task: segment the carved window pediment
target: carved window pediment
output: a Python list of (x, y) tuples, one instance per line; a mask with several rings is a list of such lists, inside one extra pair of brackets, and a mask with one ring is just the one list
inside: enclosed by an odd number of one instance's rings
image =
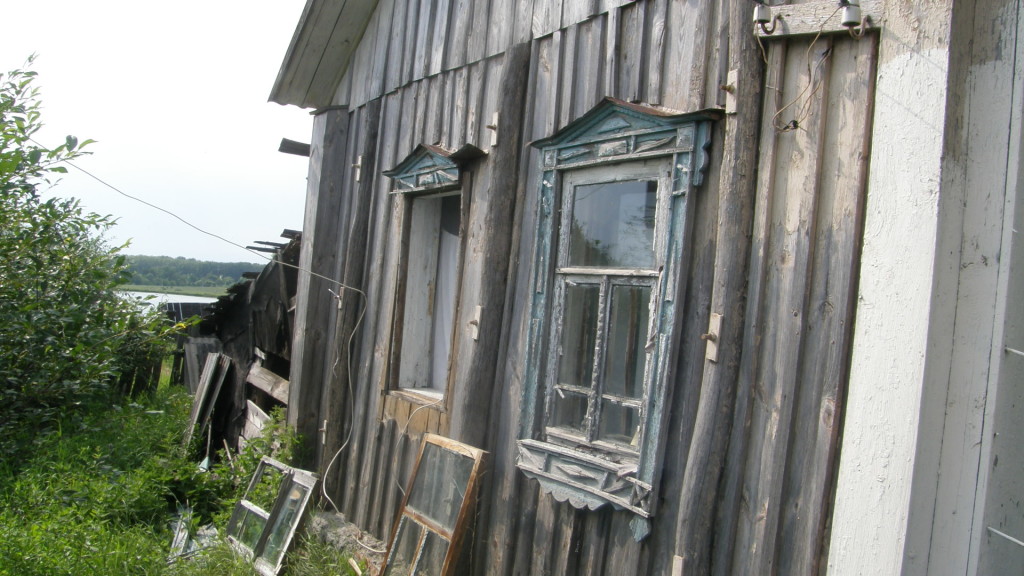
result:
[(467, 162), (485, 155), (483, 151), (471, 144), (466, 144), (454, 152), (436, 145), (419, 144), (402, 162), (392, 169), (382, 173), (393, 180), (393, 193), (431, 193), (458, 188), (461, 184), (461, 168)]

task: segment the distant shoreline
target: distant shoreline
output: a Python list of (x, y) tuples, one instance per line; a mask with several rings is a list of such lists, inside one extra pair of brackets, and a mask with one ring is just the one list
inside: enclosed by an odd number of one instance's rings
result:
[(159, 294), (191, 296), (214, 299), (227, 293), (227, 287), (206, 287), (184, 286), (164, 286), (127, 284), (118, 287), (119, 289), (128, 292), (142, 292)]

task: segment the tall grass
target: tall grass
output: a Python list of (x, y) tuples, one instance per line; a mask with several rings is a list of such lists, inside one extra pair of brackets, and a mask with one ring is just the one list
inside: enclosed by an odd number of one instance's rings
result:
[[(190, 396), (178, 387), (162, 387), (154, 396), (134, 401), (121, 400), (91, 407), (81, 416), (66, 419), (52, 434), (36, 439), (29, 457), (17, 462), (0, 462), (0, 576), (167, 575), (249, 576), (255, 573), (247, 562), (237, 557), (223, 542), (201, 556), (167, 564), (172, 514), (179, 502), (193, 506), (199, 523), (213, 522), (223, 533), (227, 518), (251, 472), (237, 466), (253, 466), (260, 456), (251, 453), (235, 460), (237, 469), (222, 467), (204, 474), (180, 445), (191, 402)], [(308, 541), (290, 555), (292, 575), (348, 574), (346, 556), (326, 545)], [(263, 446), (276, 442), (268, 438)]]

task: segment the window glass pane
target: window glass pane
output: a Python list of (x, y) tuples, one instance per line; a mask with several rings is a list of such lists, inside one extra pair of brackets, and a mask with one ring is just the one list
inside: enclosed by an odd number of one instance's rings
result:
[(257, 512), (243, 507), (242, 517), (238, 524), (238, 531), (237, 540), (245, 546), (251, 551), (255, 548), (258, 541), (262, 533), (267, 520), (266, 516), (259, 515)]
[(279, 563), (288, 543), (290, 534), (295, 528), (303, 501), (308, 491), (306, 487), (300, 484), (293, 483), (289, 487), (283, 507), (270, 529), (270, 533), (262, 554), (274, 567)]
[(447, 553), (449, 545), (448, 541), (433, 532), (427, 532), (424, 542), (420, 558), (416, 566), (414, 573), (415, 576), (435, 576), (441, 574), (445, 557)]
[(588, 403), (587, 396), (557, 389), (553, 392), (551, 423), (554, 426), (574, 429), (583, 432)]
[(655, 260), (653, 247), (657, 191), (657, 181), (632, 181), (591, 184), (576, 186), (573, 201), (568, 265), (579, 266), (642, 268), (653, 268)]
[(473, 459), (431, 443), (426, 443), (424, 448), (416, 478), (410, 492), (407, 508), (435, 522), (450, 534), (454, 531), (456, 521), (462, 505), (474, 463)]
[(392, 544), (392, 548), (387, 563), (387, 568), (383, 576), (406, 576), (410, 574), (410, 569), (417, 556), (423, 529), (419, 524), (402, 516), (397, 533)]
[(577, 284), (567, 283), (564, 296), (564, 312), (559, 353), (557, 380), (559, 384), (583, 387), (591, 387), (593, 382), (594, 356), (598, 322), (600, 289), (598, 285), (590, 284)]
[(457, 268), (459, 248), (459, 233), (461, 209), (459, 196), (448, 196), (440, 199), (441, 204), (436, 279), (434, 291), (432, 339), (431, 370), (432, 374), (430, 387), (443, 391), (446, 383), (456, 302), (457, 282)]
[(605, 359), (603, 393), (639, 399), (643, 395), (644, 371), (646, 356), (645, 349), (649, 316), (649, 303), (651, 290), (650, 286), (638, 286), (618, 285), (611, 288), (611, 307), (607, 349)]
[(639, 440), (639, 431), (640, 421), (638, 408), (621, 405), (602, 398), (598, 439), (619, 444), (636, 447)]

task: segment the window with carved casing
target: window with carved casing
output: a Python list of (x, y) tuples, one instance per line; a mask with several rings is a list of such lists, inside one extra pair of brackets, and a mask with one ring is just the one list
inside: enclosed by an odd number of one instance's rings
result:
[(653, 491), (663, 445), (666, 395), (682, 319), (680, 305), (684, 298), (691, 193), (702, 183), (713, 115), (708, 113), (683, 114), (609, 99), (551, 137), (534, 143), (541, 153), (542, 179), (539, 193), (530, 318), (525, 410), (519, 443), (518, 467), (556, 499), (590, 510), (609, 505), (636, 513), (632, 529), (637, 540), (646, 536), (654, 509)]
[(463, 193), (461, 165), (483, 154), (470, 144), (453, 153), (437, 146), (420, 145), (394, 169), (384, 172), (393, 182), (392, 193), (399, 204), (401, 239), (400, 261), (395, 294), (395, 310), (391, 362), (391, 389), (409, 392), (430, 400), (443, 398), (447, 390), (458, 311), (459, 277), (463, 248), (461, 236), (462, 219), (468, 195)]

